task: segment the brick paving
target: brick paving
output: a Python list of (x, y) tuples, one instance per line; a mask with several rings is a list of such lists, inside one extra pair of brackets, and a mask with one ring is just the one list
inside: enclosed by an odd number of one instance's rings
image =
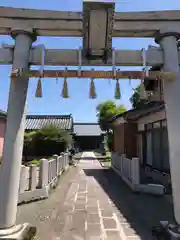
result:
[(71, 168), (69, 172), (63, 178), (58, 187), (48, 200), (38, 202), (20, 206), (18, 214), (18, 222), (22, 222), (27, 221), (37, 226), (38, 230), (37, 239), (50, 240), (50, 239), (65, 240), (135, 240), (139, 239), (148, 240), (152, 240), (151, 231), (151, 226), (160, 220), (169, 220), (172, 216), (172, 211), (170, 203), (166, 202), (162, 199), (158, 199), (150, 196), (140, 195), (133, 194), (112, 170), (102, 169), (101, 165), (94, 157), (93, 152), (83, 154), (77, 168)]
[[(64, 205), (67, 210), (67, 213), (64, 228), (61, 234), (60, 239), (66, 240), (67, 239), (75, 239), (79, 240), (83, 239), (90, 240), (110, 239), (115, 240), (121, 239), (120, 226), (119, 228), (120, 223), (114, 210), (109, 198), (95, 178), (91, 176), (87, 176), (83, 170), (81, 170), (74, 180), (70, 188), (66, 198)], [(101, 164), (96, 160), (88, 160), (88, 156), (86, 160), (81, 160), (79, 166), (82, 169), (101, 169)], [(92, 154), (88, 153), (86, 154), (91, 158), (93, 158)], [(85, 157), (85, 155), (82, 156)]]

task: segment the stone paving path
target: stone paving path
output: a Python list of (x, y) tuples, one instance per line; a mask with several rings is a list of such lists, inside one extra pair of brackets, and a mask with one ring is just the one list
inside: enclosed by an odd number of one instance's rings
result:
[(82, 156), (77, 168), (72, 168), (64, 175), (55, 191), (50, 195), (49, 199), (20, 206), (18, 209), (18, 223), (29, 222), (37, 227), (38, 230), (37, 239), (50, 240), (94, 240), (135, 240), (139, 239), (146, 240), (152, 240), (151, 227), (161, 220), (171, 220), (173, 216), (172, 205), (163, 198), (156, 198), (148, 195), (134, 194), (111, 169), (103, 169), (92, 152), (85, 152)]
[(118, 218), (112, 203), (108, 196), (104, 191), (100, 185), (93, 176), (88, 176), (85, 174), (85, 170), (94, 169), (102, 169), (100, 164), (95, 158), (95, 154), (87, 152), (83, 154), (82, 159), (79, 164), (81, 169), (82, 169), (76, 177), (73, 182), (71, 186), (65, 201), (64, 205), (67, 210), (66, 215), (65, 225), (62, 233), (60, 239), (66, 240), (67, 239), (73, 239), (82, 240), (80, 239), (93, 240), (107, 239), (116, 240), (123, 239), (121, 224)]

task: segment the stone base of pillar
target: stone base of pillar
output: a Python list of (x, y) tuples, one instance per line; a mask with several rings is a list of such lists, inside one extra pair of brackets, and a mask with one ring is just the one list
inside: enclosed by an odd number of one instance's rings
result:
[(160, 224), (152, 228), (152, 235), (156, 237), (157, 239), (166, 240), (180, 240), (180, 226), (178, 224), (174, 224), (173, 222), (173, 224), (167, 221), (161, 221)]
[(7, 229), (0, 229), (0, 239), (19, 240), (29, 240), (33, 239), (36, 234), (36, 227), (34, 227), (27, 223), (25, 223), (23, 224), (17, 225), (11, 228)]

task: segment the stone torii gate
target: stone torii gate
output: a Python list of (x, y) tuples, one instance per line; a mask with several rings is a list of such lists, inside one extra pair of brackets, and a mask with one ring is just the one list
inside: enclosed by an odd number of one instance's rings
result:
[[(83, 37), (82, 61), (82, 65), (87, 66), (112, 66), (112, 37), (152, 37), (160, 46), (160, 48), (149, 48), (146, 52), (148, 66), (162, 66), (164, 71), (176, 73), (175, 79), (171, 80), (164, 79), (164, 98), (166, 105), (167, 123), (168, 127), (170, 158), (170, 167), (173, 193), (174, 213), (177, 224), (180, 224), (180, 156), (179, 135), (180, 137), (180, 112), (178, 108), (180, 101), (179, 59), (180, 53), (177, 46), (177, 41), (180, 37), (180, 11), (137, 12), (114, 13), (115, 5), (113, 1), (94, 1), (84, 0), (83, 5), (83, 13), (79, 12), (69, 12), (36, 10), (20, 9), (0, 7), (0, 34), (7, 35), (11, 35), (15, 40), (15, 46), (4, 45), (0, 50), (0, 64), (12, 64), (12, 69), (22, 69), (25, 73), (29, 71), (29, 65), (41, 65), (41, 50), (37, 47), (32, 47), (32, 43), (35, 41), (37, 36), (64, 36)], [(25, 120), (25, 108), (29, 78), (21, 74), (21, 76), (12, 77), (10, 87), (7, 118), (7, 123), (4, 146), (2, 167), (1, 171), (0, 204), (0, 239), (23, 239), (24, 234), (27, 233), (30, 228), (28, 224), (16, 225), (16, 218), (20, 170), (22, 155)], [(46, 49), (45, 54), (44, 65), (66, 65), (77, 66), (79, 63), (78, 56), (79, 50)], [(115, 52), (116, 66), (142, 66), (141, 51), (117, 50)], [(177, 233), (177, 229), (172, 231)]]

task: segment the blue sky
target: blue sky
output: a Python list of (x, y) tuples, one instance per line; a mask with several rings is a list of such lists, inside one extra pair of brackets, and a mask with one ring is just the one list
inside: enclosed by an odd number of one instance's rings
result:
[[(96, 121), (96, 106), (101, 102), (108, 99), (114, 99), (114, 82), (102, 79), (95, 80), (96, 90), (98, 96), (96, 100), (88, 100), (89, 86), (90, 79), (68, 79), (68, 85), (71, 98), (67, 100), (61, 98), (61, 92), (63, 80), (60, 78), (57, 85), (55, 79), (42, 79), (43, 89), (43, 99), (36, 99), (34, 95), (37, 83), (37, 79), (30, 79), (28, 93), (27, 110), (28, 114), (68, 114), (72, 113), (75, 121), (82, 122), (92, 122)], [(41, 9), (56, 10), (82, 11), (82, 0), (68, 0), (64, 1), (58, 0), (45, 1), (29, 0), (0, 0), (0, 6)], [(180, 0), (153, 0), (149, 1), (145, 0), (116, 0), (116, 11), (142, 11), (165, 10), (169, 10), (180, 9)], [(81, 46), (82, 42), (80, 38), (39, 37), (35, 44), (44, 44), (46, 48), (78, 48)], [(136, 49), (147, 48), (149, 44), (155, 44), (153, 39), (117, 38), (113, 40), (113, 46), (117, 49)], [(0, 86), (0, 109), (7, 110), (9, 86), (10, 82), (8, 77), (12, 66), (7, 66), (1, 65), (0, 68), (1, 77)], [(122, 97), (121, 100), (116, 101), (117, 104), (124, 104), (129, 110), (131, 106), (129, 99), (132, 94), (132, 88), (138, 84), (137, 80), (132, 82), (131, 87), (128, 81), (121, 80), (120, 83)], [(0, 43), (5, 43), (12, 44), (13, 40), (7, 36), (0, 36)]]

